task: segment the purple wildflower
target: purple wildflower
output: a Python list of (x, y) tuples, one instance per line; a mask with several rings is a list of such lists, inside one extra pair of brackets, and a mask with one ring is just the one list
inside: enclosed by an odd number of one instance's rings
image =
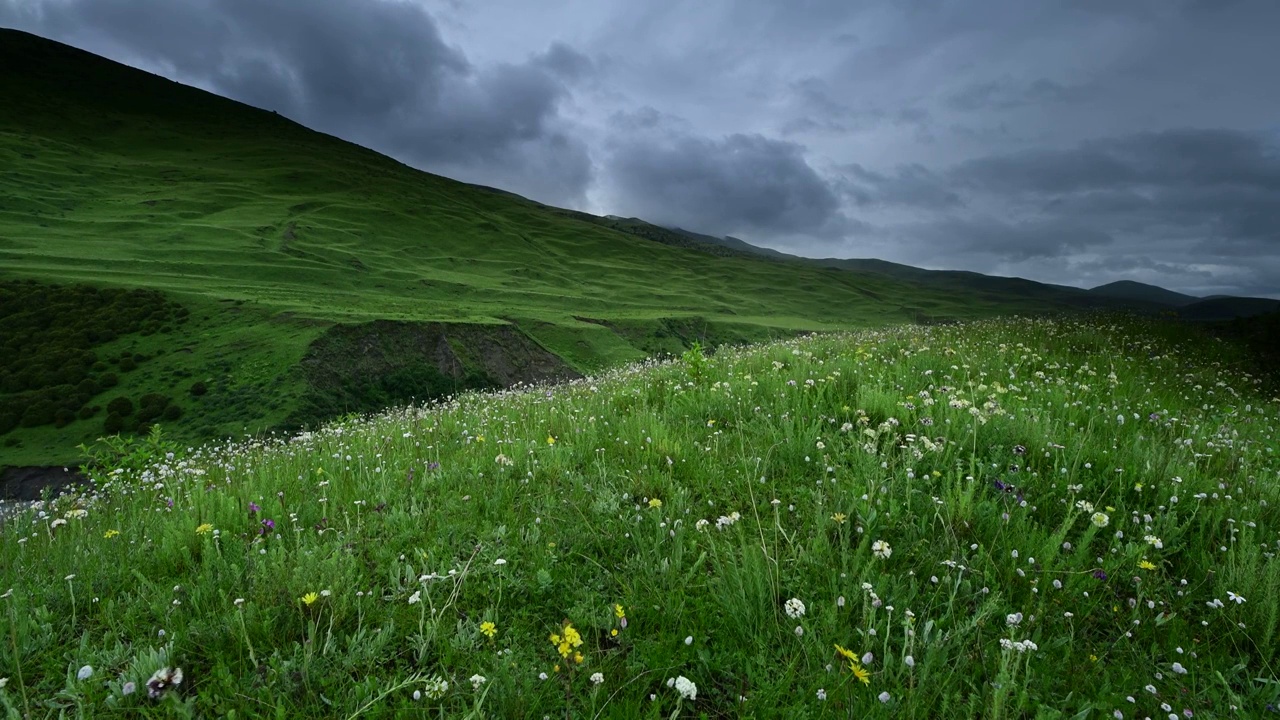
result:
[(1093, 571), (1093, 577), (1099, 580), (1105, 580), (1109, 577), (1106, 572), (1100, 569)]
[(265, 535), (274, 530), (275, 528), (275, 524), (273, 520), (269, 518), (266, 518), (261, 521), (260, 535)]
[(261, 509), (257, 504), (251, 501), (249, 504), (249, 514), (251, 517), (257, 514)]

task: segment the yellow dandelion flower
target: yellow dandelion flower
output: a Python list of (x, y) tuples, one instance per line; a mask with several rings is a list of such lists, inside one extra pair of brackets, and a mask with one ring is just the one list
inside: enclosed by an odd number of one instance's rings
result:
[(110, 539), (120, 535), (120, 531), (116, 529), (109, 529), (104, 533), (103, 538)]
[(850, 670), (854, 677), (860, 682), (866, 685), (870, 685), (870, 673), (855, 661), (850, 659), (849, 664)]
[(852, 661), (856, 659), (856, 655), (850, 650), (843, 647), (838, 644), (833, 645), (840, 655), (841, 655), (845, 658)]
[(308, 606), (314, 604), (320, 597), (318, 593), (314, 592), (308, 592), (300, 598), (301, 602)]
[(837, 512), (830, 518), (839, 524), (844, 524), (846, 521), (848, 516), (841, 512)]
[(491, 639), (495, 637), (497, 633), (496, 625), (492, 622), (486, 621), (481, 623), (480, 628), (480, 632)]
[(1158, 567), (1155, 564), (1144, 558), (1144, 559), (1139, 562), (1139, 567), (1144, 570), (1154, 570)]
[(203, 523), (196, 528), (195, 531), (197, 534), (202, 535), (207, 534), (213, 530), (214, 526), (210, 523)]
[(648, 505), (649, 508), (662, 508), (662, 501), (657, 498), (653, 498), (649, 500)]

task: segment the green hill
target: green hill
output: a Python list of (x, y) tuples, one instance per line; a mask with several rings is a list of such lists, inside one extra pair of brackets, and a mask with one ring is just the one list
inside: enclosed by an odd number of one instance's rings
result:
[(310, 423), (340, 412), (360, 412), (466, 388), (566, 377), (658, 353), (680, 352), (695, 340), (710, 345), (783, 337), (807, 331), (1078, 308), (1081, 293), (1027, 282), (984, 287), (759, 258), (732, 247), (713, 254), (697, 238), (635, 220), (622, 221), (552, 208), (519, 197), (421, 172), (362, 147), (306, 129), (291, 120), (25, 33), (3, 29), (0, 34), (0, 215), (0, 282), (6, 363), (0, 367), (0, 466), (73, 462), (77, 445), (115, 431), (144, 432), (157, 421), (182, 442)]
[(1118, 281), (1092, 288), (1088, 291), (1090, 294), (1112, 298), (1134, 300), (1163, 304), (1178, 307), (1189, 305), (1200, 300), (1201, 298), (1171, 291), (1157, 286), (1131, 281)]

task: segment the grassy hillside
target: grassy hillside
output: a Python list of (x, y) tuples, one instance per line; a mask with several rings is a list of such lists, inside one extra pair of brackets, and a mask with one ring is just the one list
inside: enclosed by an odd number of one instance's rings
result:
[(1186, 306), (1201, 300), (1201, 298), (1171, 291), (1160, 287), (1132, 281), (1119, 281), (1095, 287), (1088, 290), (1090, 294), (1114, 298), (1140, 301), (1168, 305), (1174, 307)]
[(1176, 325), (1012, 320), (823, 336), (624, 369), (554, 388), (486, 395), (339, 424), (294, 439), (215, 446), (184, 454), (159, 441), (120, 449), (91, 497), (63, 498), (11, 520), (0, 535), (1, 610), (10, 628), (0, 646), (0, 707), (13, 714), (85, 716), (314, 717), (810, 717), (931, 718), (1263, 717), (1280, 699), (1280, 530), (1277, 441), (1280, 399), (1265, 396), (1225, 348)]
[[(47, 412), (28, 415), (32, 393), (53, 396), (66, 382), (0, 382), (0, 413), (11, 427), (0, 439), (0, 465), (67, 463), (78, 457), (75, 447), (117, 427), (144, 430), (157, 420), (186, 442), (315, 420), (318, 409), (361, 411), (441, 390), (501, 384), (474, 349), (476, 330), (445, 331), (447, 351), (436, 364), (398, 356), (375, 366), (400, 378), (374, 378), (365, 393), (327, 400), (302, 362), (345, 336), (342, 325), (392, 321), (405, 337), (386, 339), (385, 348), (412, 348), (413, 338), (459, 324), (482, 328), (487, 348), (517, 346), (517, 355), (546, 350), (562, 362), (526, 379), (577, 374), (640, 358), (654, 351), (680, 351), (695, 339), (738, 342), (905, 320), (980, 317), (1012, 309), (1031, 311), (1069, 307), (1057, 297), (965, 293), (871, 274), (771, 262), (736, 251), (717, 256), (641, 236), (670, 232), (632, 220), (621, 229), (612, 221), (550, 208), (504, 193), (419, 172), (368, 150), (307, 129), (285, 119), (28, 34), (0, 30), (0, 166), (0, 282), (9, 289), (8, 314), (29, 311), (36, 295), (79, 298), (67, 312), (97, 316), (113, 307), (89, 290), (146, 290), (185, 319), (80, 343), (89, 384), (54, 404), (55, 423), (37, 423)], [(148, 394), (168, 398), (157, 419), (128, 413), (108, 424), (109, 403), (123, 397), (137, 409)], [(127, 354), (145, 360), (138, 371), (120, 372), (107, 366)], [(416, 388), (403, 379), (441, 376)], [(49, 352), (71, 349), (58, 339)], [(5, 345), (26, 344), (7, 334)], [(99, 382), (114, 371), (117, 384)]]

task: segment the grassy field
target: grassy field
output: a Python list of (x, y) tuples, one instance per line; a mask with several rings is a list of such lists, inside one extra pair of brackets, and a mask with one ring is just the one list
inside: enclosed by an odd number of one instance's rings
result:
[(1277, 444), (1280, 398), (1267, 397), (1229, 348), (1175, 325), (1100, 318), (1088, 321), (1007, 320), (826, 335), (630, 367), (563, 385), (479, 395), (352, 420), (297, 437), (172, 452), (161, 437), (108, 452), (95, 495), (56, 500), (10, 521), (0, 536), (2, 705), (11, 716), (434, 717), (684, 717), (1111, 718), (1263, 717), (1280, 699), (1276, 662), (1280, 633), (1280, 529)]
[[(1020, 285), (982, 293), (875, 273), (826, 268), (670, 244), (673, 233), (638, 221), (620, 223), (547, 207), (497, 190), (475, 187), (414, 170), (364, 148), (314, 132), (280, 117), (16, 31), (0, 30), (0, 167), (0, 281), (33, 280), (55, 284), (158, 291), (190, 313), (190, 323), (104, 342), (99, 350), (158, 358), (86, 402), (97, 414), (61, 425), (20, 425), (0, 439), (0, 465), (67, 463), (78, 459), (77, 445), (103, 435), (107, 404), (123, 395), (136, 405), (143, 394), (164, 394), (184, 411), (165, 426), (185, 443), (290, 425), (310, 387), (298, 364), (333, 324), (388, 320), (509, 326), (564, 361), (568, 372), (592, 372), (662, 351), (681, 351), (693, 340), (735, 342), (791, 337), (798, 332), (873, 326), (905, 321), (986, 317), (1012, 310), (1031, 312), (1077, 308), (1080, 298), (1041, 286), (1029, 295)], [(197, 378), (210, 388), (200, 399), (187, 392)], [(9, 397), (19, 420), (28, 405)]]

